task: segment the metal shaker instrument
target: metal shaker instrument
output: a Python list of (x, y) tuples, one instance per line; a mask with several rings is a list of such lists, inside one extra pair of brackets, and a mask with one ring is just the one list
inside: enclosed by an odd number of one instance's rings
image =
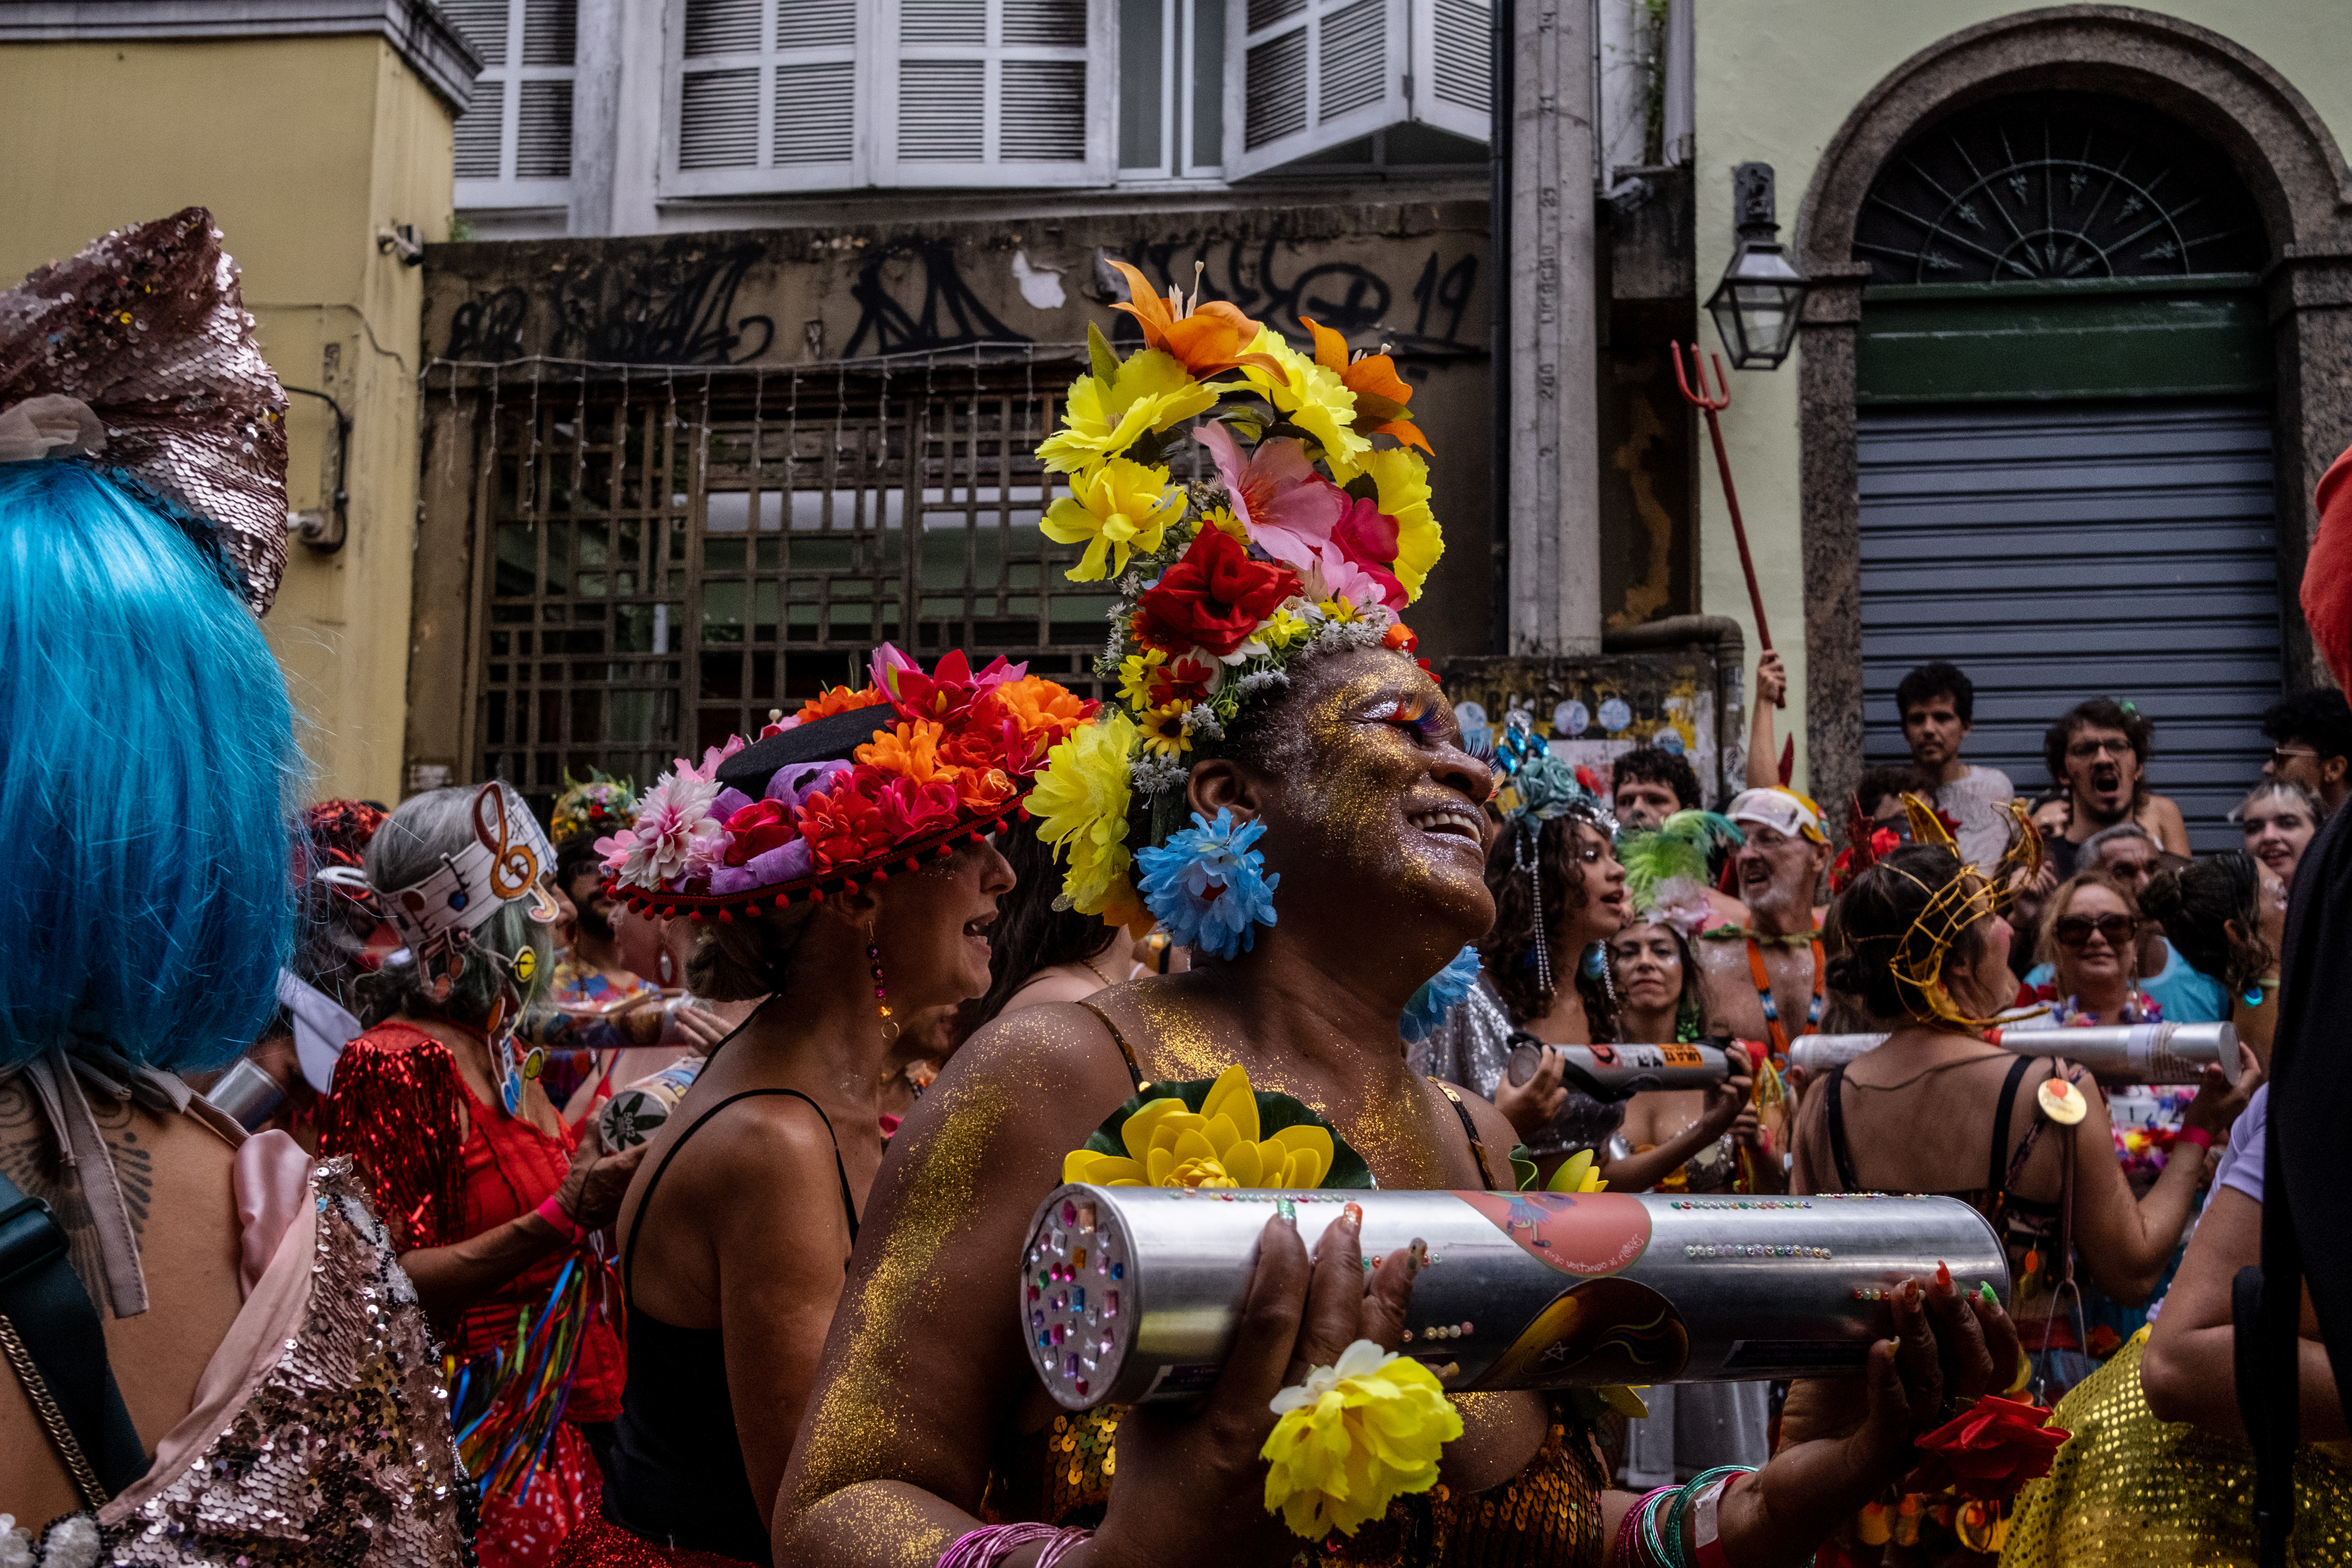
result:
[(1830, 1194), (1809, 1196), (1105, 1187), (1074, 1184), (1056, 1189), (1037, 1210), (1021, 1263), (1018, 1306), (1034, 1368), (1064, 1408), (1197, 1397), (1214, 1384), (1234, 1342), (1262, 1229), (1276, 1212), (1292, 1214), (1309, 1252), (1330, 1222), (1356, 1205), (1366, 1259), (1423, 1240), (1428, 1255), (1415, 1279), (1402, 1352), (1427, 1364), (1451, 1392), (1751, 1380), (1853, 1373), (1894, 1326), (1888, 1297), (1903, 1279), (1930, 1277), (1940, 1261), (1966, 1286), (1986, 1280), (2005, 1302), (2011, 1288), (2003, 1251), (1990, 1226), (1969, 1205), (1946, 1197)]
[(618, 1152), (649, 1141), (672, 1114), (707, 1060), (698, 1054), (680, 1058), (660, 1071), (615, 1090), (598, 1111), (598, 1125), (604, 1146), (608, 1152)]
[(1712, 1044), (1547, 1044), (1523, 1034), (1515, 1035), (1505, 1069), (1514, 1086), (1532, 1079), (1547, 1049), (1562, 1056), (1570, 1081), (1581, 1089), (1616, 1100), (1644, 1090), (1708, 1088), (1723, 1083), (1733, 1074), (1751, 1072), (1751, 1062)]
[[(2238, 1059), (2238, 1035), (2232, 1023), (2171, 1023), (2073, 1027), (1999, 1027), (1986, 1032), (1987, 1042), (2021, 1056), (2063, 1057), (2087, 1067), (2102, 1080), (2149, 1084), (2195, 1083), (2204, 1067), (2218, 1064), (2233, 1072)], [(1887, 1039), (1885, 1034), (1806, 1035), (1790, 1044), (1790, 1063), (1809, 1072), (1822, 1072), (1856, 1058)]]

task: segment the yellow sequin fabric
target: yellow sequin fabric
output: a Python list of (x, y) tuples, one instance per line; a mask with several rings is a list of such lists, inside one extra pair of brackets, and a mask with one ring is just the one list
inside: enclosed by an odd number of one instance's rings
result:
[[(2246, 1445), (2187, 1424), (2167, 1424), (2155, 1418), (2142, 1394), (2138, 1372), (2147, 1331), (2143, 1330), (2106, 1363), (2062, 1399), (2052, 1419), (2074, 1435), (2057, 1454), (2051, 1475), (2031, 1483), (2018, 1500), (2000, 1561), (2003, 1568), (2252, 1568), (2256, 1560), (2252, 1510), (2253, 1465)], [(2295, 1474), (2296, 1510), (2288, 1558), (2300, 1568), (2352, 1564), (2352, 1468), (2328, 1448), (2306, 1444), (2298, 1454)]]
[(217, 1564), (226, 1568), (343, 1568), (472, 1563), (467, 1515), (436, 1353), (410, 1282), (394, 1260), (390, 1237), (347, 1158), (315, 1163), (310, 1186), (318, 1221), (307, 1315), (217, 1436), (193, 1456), (185, 1470), (133, 1509), (112, 1504), (99, 1516), (110, 1564)]
[[(1534, 1460), (1514, 1479), (1485, 1492), (1456, 1497), (1443, 1485), (1393, 1500), (1387, 1515), (1348, 1538), (1338, 1534), (1299, 1551), (1298, 1563), (1363, 1568), (1597, 1568), (1602, 1561), (1601, 1492), (1607, 1482), (1583, 1426), (1556, 1419)], [(1085, 1413), (1056, 1415), (1049, 1429), (1018, 1437), (999, 1453), (982, 1510), (988, 1522), (1034, 1519), (1064, 1526), (1096, 1526), (1104, 1515), (1116, 1469), (1114, 1436), (1124, 1409), (1103, 1405)]]

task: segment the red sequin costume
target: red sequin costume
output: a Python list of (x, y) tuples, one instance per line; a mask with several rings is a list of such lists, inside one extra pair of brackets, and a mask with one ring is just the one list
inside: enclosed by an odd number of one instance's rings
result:
[[(338, 1063), (322, 1151), (356, 1156), (400, 1251), (456, 1244), (527, 1214), (560, 1187), (578, 1136), (568, 1127), (554, 1138), (472, 1095), (446, 1045), (411, 1025), (388, 1021), (351, 1042)], [(542, 1568), (572, 1526), (599, 1513), (602, 1479), (580, 1426), (612, 1421), (618, 1414), (626, 1363), (613, 1324), (600, 1314), (583, 1328), (565, 1414), (529, 1488), (520, 1498), (485, 1498), (478, 1547), (484, 1568)], [(519, 1322), (545, 1305), (571, 1254), (559, 1249), (436, 1327), (460, 1366), (512, 1342)]]

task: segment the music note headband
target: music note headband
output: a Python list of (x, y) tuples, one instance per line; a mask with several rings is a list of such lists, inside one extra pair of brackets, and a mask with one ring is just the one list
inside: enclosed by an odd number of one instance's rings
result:
[[(507, 903), (528, 897), (534, 900), (530, 918), (543, 924), (556, 921), (559, 907), (541, 882), (541, 873), (555, 865), (555, 855), (538, 822), (516, 800), (510, 809), (509, 791), (494, 781), (476, 795), (471, 812), (475, 840), (420, 880), (380, 895), (383, 909), (428, 973), (439, 960), (470, 944), (471, 934)], [(462, 961), (450, 973), (462, 972)]]

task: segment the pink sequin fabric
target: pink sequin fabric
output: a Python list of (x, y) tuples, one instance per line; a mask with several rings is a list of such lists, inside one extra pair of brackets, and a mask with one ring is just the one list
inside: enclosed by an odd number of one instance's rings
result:
[(60, 395), (85, 402), (106, 428), (103, 452), (84, 459), (101, 468), (119, 469), (205, 528), (241, 580), (240, 590), (257, 615), (272, 604), (285, 563), (287, 529), (285, 395), (253, 337), (253, 318), (243, 309), (237, 268), (223, 252), (208, 210), (193, 206), (171, 216), (109, 233), (67, 261), (49, 263), (0, 297), (0, 411), (34, 397)]
[(100, 1514), (108, 1563), (127, 1567), (197, 1563), (249, 1568), (333, 1564), (340, 1568), (472, 1563), (467, 1512), (436, 1352), (410, 1284), (348, 1158), (317, 1163), (310, 1177), (317, 1230), (308, 1310), (299, 1327), (219, 1433), (176, 1477), (121, 1515), (121, 1500)]

